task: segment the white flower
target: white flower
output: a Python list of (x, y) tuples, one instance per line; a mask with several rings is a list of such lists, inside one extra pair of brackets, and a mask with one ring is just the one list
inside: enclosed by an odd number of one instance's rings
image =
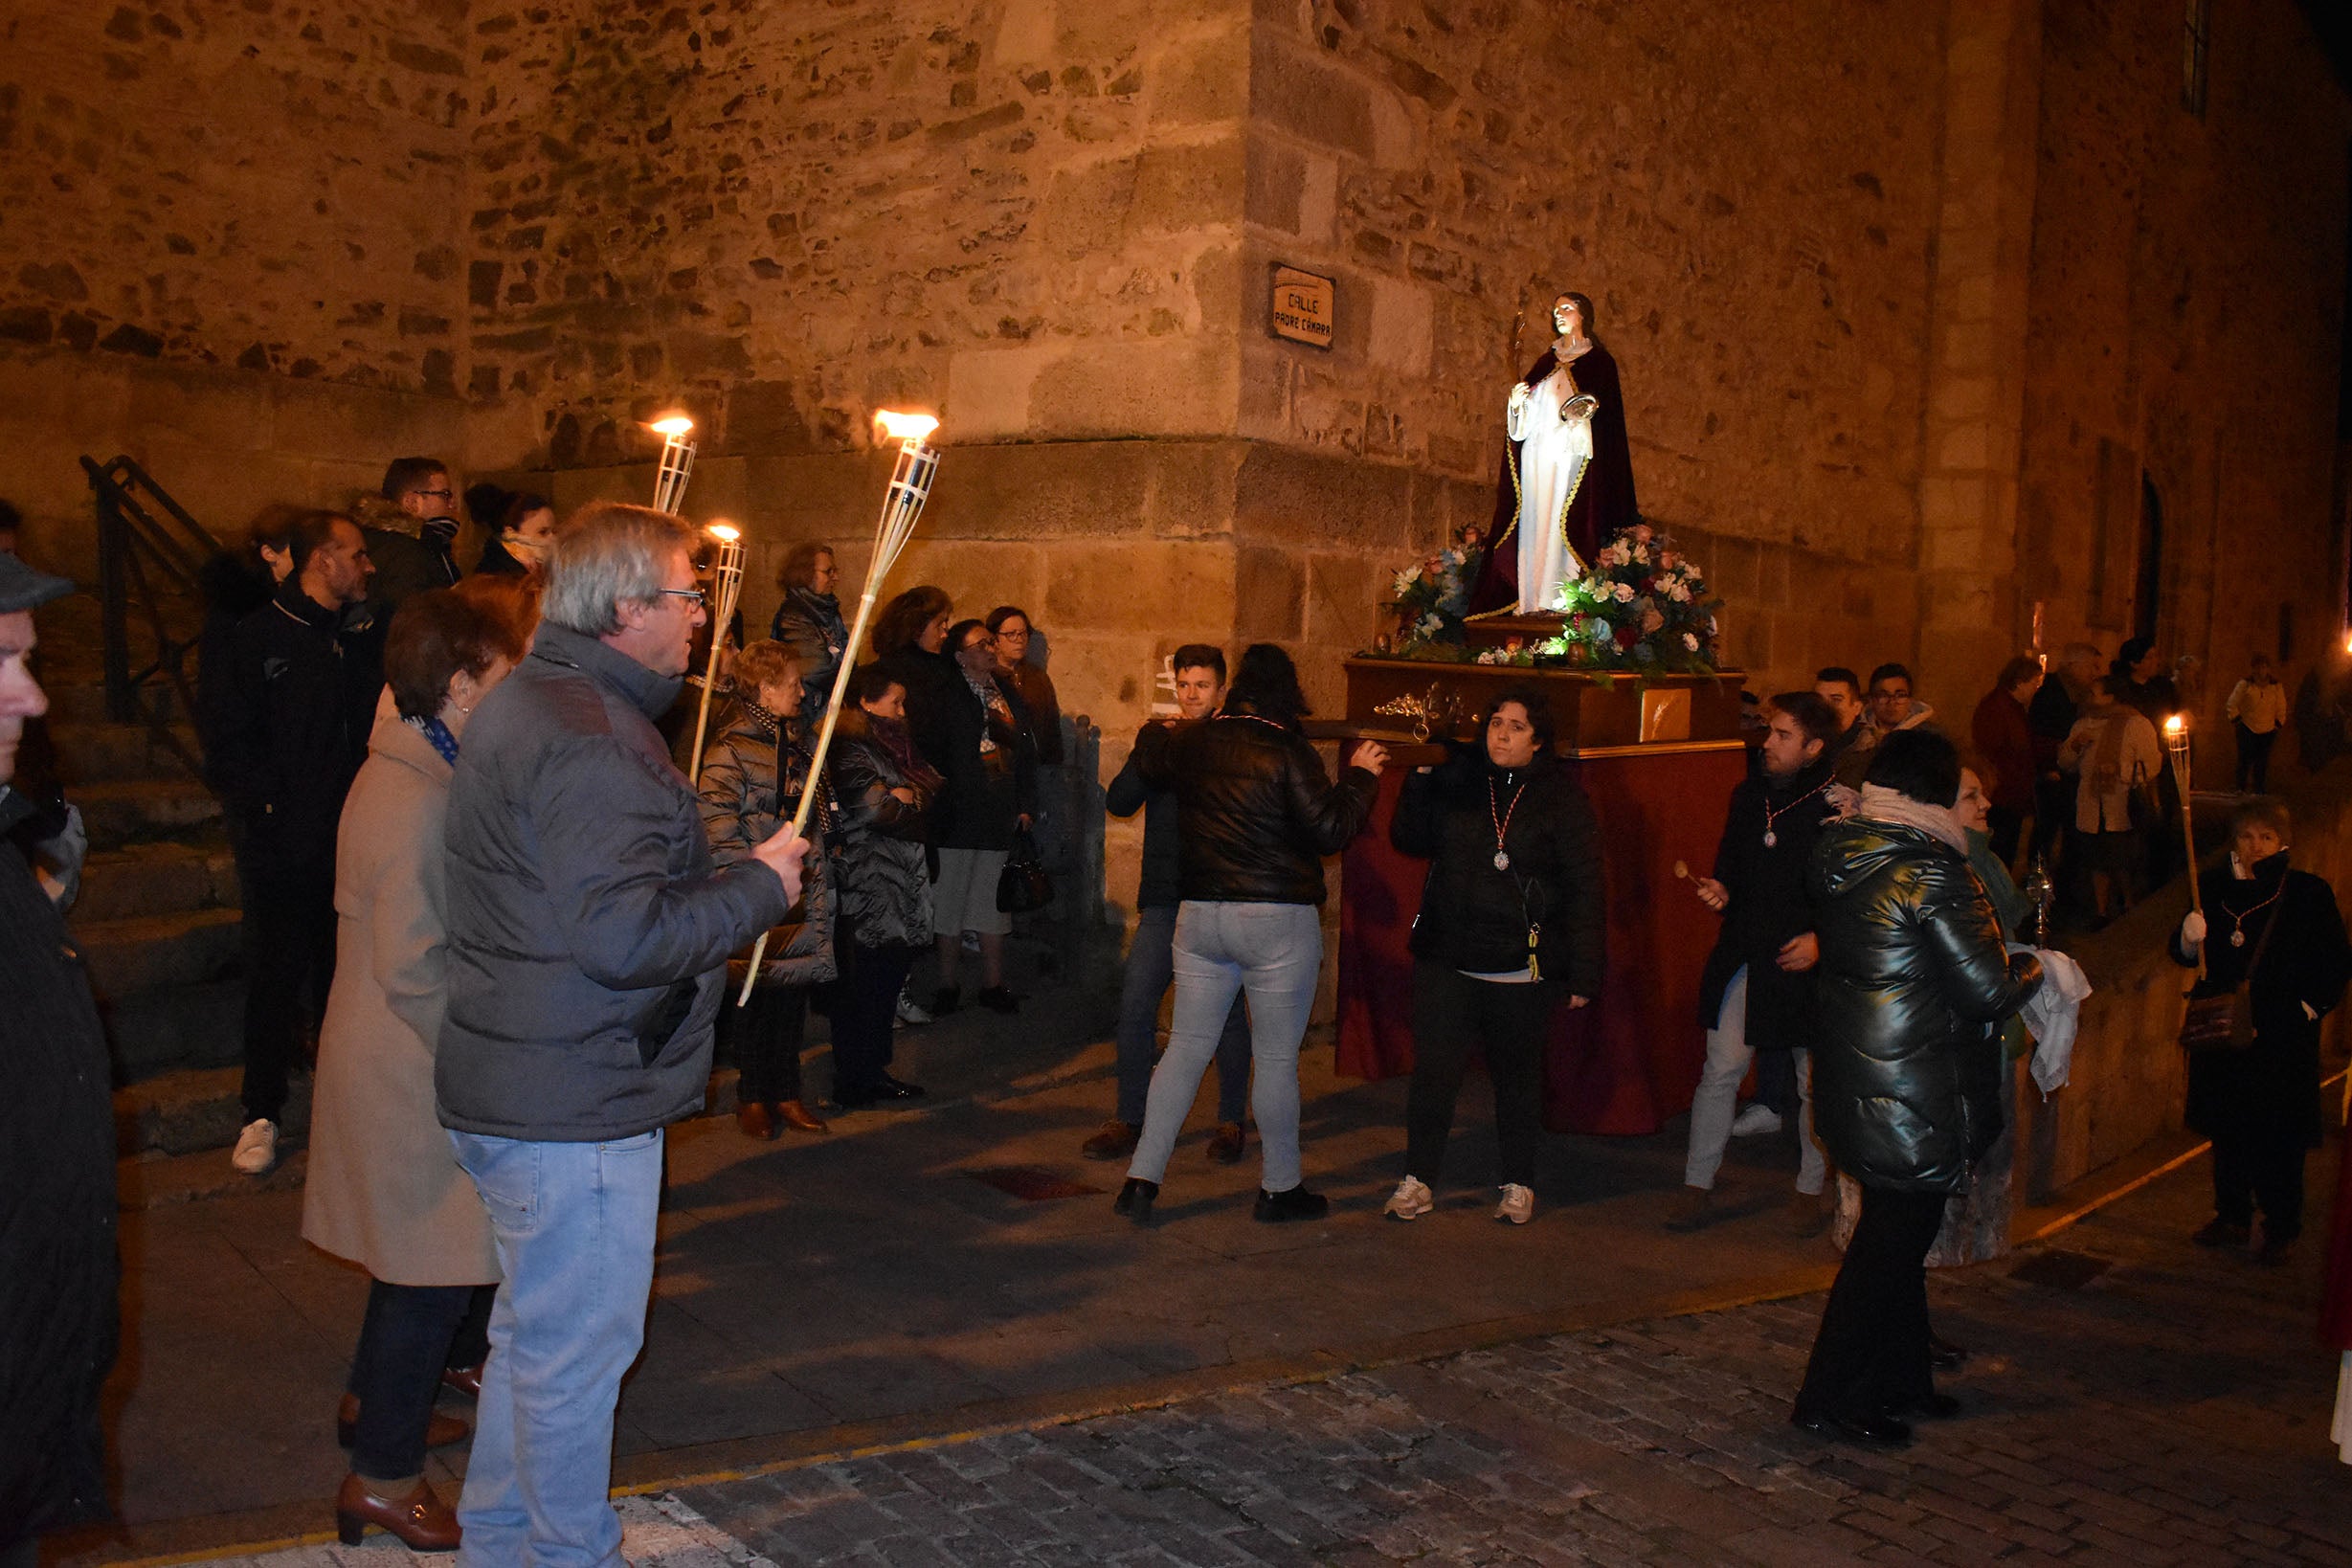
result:
[(1441, 616), (1433, 612), (1423, 616), (1416, 624), (1417, 629), (1425, 637), (1433, 636), (1443, 629), (1444, 622)]
[(1646, 546), (1636, 545), (1631, 549), (1630, 556), (1631, 562), (1646, 564), (1649, 558), (1647, 549)]
[(1394, 592), (1396, 596), (1402, 597), (1411, 592), (1419, 579), (1418, 569), (1409, 569), (1397, 572), (1394, 579)]
[(1629, 603), (1635, 596), (1635, 592), (1632, 586), (1626, 583), (1617, 583), (1613, 590), (1613, 597), (1620, 603)]
[(1682, 639), (1688, 651), (1695, 653), (1700, 646), (1697, 638), (1692, 634), (1687, 632), (1682, 635)]
[(1691, 592), (1685, 584), (1679, 581), (1674, 581), (1668, 586), (1667, 593), (1669, 597), (1678, 602), (1689, 602), (1691, 596)]

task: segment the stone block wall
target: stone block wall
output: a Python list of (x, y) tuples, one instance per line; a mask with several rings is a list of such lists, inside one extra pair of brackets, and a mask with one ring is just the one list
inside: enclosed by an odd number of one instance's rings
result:
[[(2110, 651), (2131, 629), (2142, 473), (2152, 483), (2164, 517), (2157, 632), (2166, 654), (2192, 653), (2208, 661), (2202, 714), (2209, 726), (2253, 650), (2286, 658), (2289, 686), (2342, 637), (2344, 548), (2333, 475), (2345, 267), (2345, 192), (2352, 121), (2296, 6), (2274, 1), (2215, 10), (2208, 104), (2202, 119), (2184, 108), (2181, 16), (2117, 3), (2048, 8), (2043, 24), (2040, 154), (2033, 225), (2017, 597), (2049, 599), (2052, 642), (2086, 634)], [(2281, 647), (2282, 606), (2293, 620), (2293, 647)]]
[(769, 456), (862, 448), (874, 409), (907, 403), (944, 413), (957, 442), (1214, 435), (1231, 430), (1237, 391), (1235, 238), (1241, 201), (1247, 11), (1235, 0), (1168, 11), (1137, 0), (730, 4), (659, 11), (571, 2), (526, 8), (476, 3), (469, 22), (482, 110), (471, 141), (478, 180), (468, 222), (473, 393), (528, 401), (544, 417), (537, 457), (561, 468), (641, 456), (636, 422), (677, 401), (703, 419), (711, 451)]

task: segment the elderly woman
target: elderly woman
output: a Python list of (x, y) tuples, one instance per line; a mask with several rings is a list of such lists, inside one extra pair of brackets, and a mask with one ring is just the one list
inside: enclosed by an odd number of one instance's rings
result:
[(1441, 1173), (1462, 1078), (1473, 1051), (1484, 1056), (1491, 1078), (1501, 1167), (1496, 1220), (1522, 1225), (1532, 1219), (1535, 1164), (1540, 1138), (1543, 1064), (1555, 1005), (1581, 1008), (1600, 991), (1604, 951), (1601, 831), (1588, 798), (1552, 750), (1556, 727), (1547, 698), (1534, 686), (1513, 684), (1500, 690), (1488, 709), (1482, 754), (1457, 756), (1438, 770), (1421, 769), (1404, 780), (1390, 836), (1398, 851), (1433, 861), (1413, 931), (1415, 1059), (1407, 1108), (1407, 1172), (1383, 1210), (1393, 1220), (1411, 1221), (1435, 1206), (1430, 1184)]
[(837, 806), (840, 847), (836, 862), (841, 901), (836, 940), (840, 974), (832, 1016), (836, 1102), (847, 1109), (922, 1095), (923, 1089), (889, 1074), (896, 1000), (915, 957), (932, 935), (931, 885), (926, 868), (926, 814), (943, 780), (916, 752), (905, 721), (906, 688), (885, 664), (870, 664), (857, 669), (831, 756), (831, 787)]
[(804, 735), (814, 737), (837, 679), (843, 673), (848, 636), (835, 589), (839, 575), (834, 549), (822, 542), (802, 541), (790, 549), (777, 573), (777, 583), (784, 596), (772, 621), (771, 638), (785, 645), (799, 660), (803, 693)]
[(2263, 1223), (2259, 1262), (2281, 1264), (2301, 1229), (2306, 1152), (2320, 1145), (2323, 1121), (2318, 1086), (2319, 1019), (2340, 1001), (2352, 968), (2352, 952), (2333, 890), (2322, 877), (2289, 867), (2293, 821), (2283, 801), (2259, 796), (2239, 805), (2231, 818), (2230, 876), (2205, 884), (2206, 908), (2186, 915), (2172, 944), (2174, 958), (2185, 967), (2204, 961), (2205, 973), (2189, 993), (2192, 999), (2225, 996), (2248, 984), (2252, 1036), (2251, 1046), (2192, 1051), (2189, 1057), (2186, 1123), (2211, 1139), (2216, 1215), (2192, 1238), (2202, 1246), (2246, 1248), (2258, 1205)]
[(1031, 619), (1021, 608), (1006, 604), (992, 611), (984, 621), (994, 639), (997, 680), (1010, 690), (1019, 708), (1025, 708), (1024, 723), (1034, 741), (1038, 764), (1059, 767), (1064, 761), (1060, 706), (1054, 683), (1042, 665), (1028, 661), (1033, 640)]
[(1004, 979), (1004, 939), (1011, 930), (1010, 915), (997, 907), (997, 886), (1017, 833), (1032, 826), (1036, 808), (1036, 754), (1019, 702), (997, 678), (994, 638), (983, 622), (973, 618), (950, 627), (945, 645), (953, 655), (959, 682), (926, 703), (909, 693), (909, 716), (926, 750), (946, 777), (945, 822), (937, 830), (938, 868), (933, 896), (938, 990), (931, 1012), (952, 1012), (961, 1000), (956, 979), (962, 932), (976, 934), (984, 980), (975, 1000), (999, 1014), (1018, 1012), (1018, 1000)]
[[(817, 1134), (829, 1130), (803, 1103), (800, 1062), (810, 987), (835, 978), (834, 901), (826, 863), (822, 795), (802, 835), (812, 846), (804, 864), (803, 897), (787, 925), (773, 932), (759, 979), (746, 1006), (722, 1006), (718, 1026), (728, 1035), (739, 1072), (737, 1126), (750, 1138), (773, 1139), (783, 1126)], [(761, 639), (745, 648), (733, 664), (735, 700), (720, 720), (704, 756), (698, 785), (714, 863), (722, 867), (743, 862), (795, 814), (808, 783), (810, 753), (801, 728), (802, 681), (797, 657), (781, 642)]]
[(1870, 761), (1856, 815), (1823, 826), (1808, 874), (1818, 935), (1818, 1025), (1812, 1055), (1816, 1129), (1830, 1156), (1862, 1186), (1861, 1215), (1832, 1290), (1791, 1419), (1822, 1436), (1889, 1447), (1910, 1442), (1906, 1414), (1952, 1415), (1958, 1403), (1935, 1391), (1923, 1266), (1952, 1192), (1960, 1191), (2004, 1124), (1998, 1054), (1986, 1044), (1987, 1028), (2021, 1009), (2042, 981), (2037, 960), (2005, 952), (1994, 912), (1968, 862), (1968, 842), (1953, 813), (1962, 785), (1960, 758), (1950, 740), (1931, 730), (1912, 729), (1888, 734)]
[(418, 1551), (457, 1546), (458, 1521), (422, 1477), (426, 1447), (463, 1437), (464, 1423), (434, 1415), (433, 1403), (459, 1329), (482, 1288), (500, 1279), (487, 1216), (437, 1118), (434, 1072), (445, 997), (443, 825), (451, 770), (470, 713), (523, 654), (512, 621), (475, 596), (445, 589), (413, 595), (391, 623), (384, 664), (397, 712), (379, 720), (341, 817), (335, 888), (339, 954), (319, 1047), (302, 1235), (322, 1249), (364, 1266), (373, 1279), (342, 1413), (352, 1463), (336, 1499), (338, 1531), (352, 1545), (374, 1524)]

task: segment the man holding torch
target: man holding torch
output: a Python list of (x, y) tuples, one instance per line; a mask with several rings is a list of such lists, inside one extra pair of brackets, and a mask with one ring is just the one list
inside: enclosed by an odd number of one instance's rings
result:
[(602, 502), (585, 508), (556, 536), (533, 650), (468, 730), (450, 788), (447, 856), (448, 1002), (435, 1076), (440, 1117), (490, 1214), (503, 1276), (459, 1517), (463, 1563), (606, 1563), (618, 1560), (620, 1528), (607, 1497), (619, 1380), (640, 1348), (652, 1273), (665, 1126), (703, 1107), (728, 956), (781, 920), (799, 896), (804, 840), (786, 829), (732, 868), (715, 871), (694, 792), (672, 766), (653, 721), (676, 699), (705, 606), (692, 567), (695, 531), (672, 514)]

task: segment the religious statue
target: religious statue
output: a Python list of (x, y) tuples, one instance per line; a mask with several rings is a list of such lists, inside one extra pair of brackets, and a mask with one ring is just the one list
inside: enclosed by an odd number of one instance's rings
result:
[(1512, 389), (1505, 411), (1508, 435), (1489, 550), (1469, 603), (1472, 614), (1545, 615), (1559, 609), (1561, 586), (1579, 577), (1602, 543), (1639, 521), (1621, 389), (1614, 358), (1589, 332), (1594, 325), (1591, 302), (1579, 293), (1562, 293), (1552, 306), (1557, 339)]

